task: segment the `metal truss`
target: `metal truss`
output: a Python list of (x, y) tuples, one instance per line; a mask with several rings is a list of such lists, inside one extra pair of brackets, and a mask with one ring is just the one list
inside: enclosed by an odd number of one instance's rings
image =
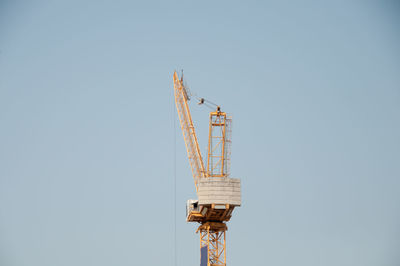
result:
[(198, 228), (198, 230), (200, 233), (200, 246), (201, 250), (206, 250), (206, 252), (201, 252), (201, 266), (226, 266), (226, 232), (227, 228), (226, 224), (218, 222), (207, 222)]

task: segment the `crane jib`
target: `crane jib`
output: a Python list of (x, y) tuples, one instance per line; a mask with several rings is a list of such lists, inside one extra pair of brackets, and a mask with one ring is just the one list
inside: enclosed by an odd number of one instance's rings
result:
[(198, 143), (190, 112), (189, 107), (187, 102), (189, 98), (186, 90), (183, 84), (182, 80), (179, 79), (177, 73), (175, 72), (173, 77), (174, 81), (174, 88), (175, 100), (179, 118), (182, 131), (185, 143), (193, 176), (196, 188), (196, 192), (198, 188), (198, 179), (204, 177), (205, 169), (201, 154)]

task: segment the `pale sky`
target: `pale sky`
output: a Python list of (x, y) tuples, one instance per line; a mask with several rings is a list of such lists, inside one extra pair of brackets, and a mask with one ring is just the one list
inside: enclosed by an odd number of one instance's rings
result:
[[(400, 5), (395, 1), (72, 1), (0, 1), (0, 266), (80, 266), (139, 265), (194, 266), (200, 263), (199, 236), (195, 234), (196, 225), (185, 222), (185, 201), (196, 196), (182, 135), (174, 109), (172, 74), (174, 70), (184, 70), (188, 86), (198, 95), (217, 103), (233, 117), (232, 176), (242, 179), (242, 207), (238, 208), (228, 226), (227, 239), (228, 265), (310, 266), (397, 266), (400, 262), (400, 19)], [(191, 108), (203, 155), (207, 152), (208, 109), (193, 103)], [(174, 243), (174, 219), (177, 223), (176, 250)], [(176, 153), (176, 196), (174, 180), (174, 157)]]

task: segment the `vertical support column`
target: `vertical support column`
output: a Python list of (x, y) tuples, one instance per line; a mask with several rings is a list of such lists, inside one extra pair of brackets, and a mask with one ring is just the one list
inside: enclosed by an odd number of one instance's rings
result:
[(200, 266), (209, 266), (208, 260), (209, 256), (208, 257), (209, 249), (209, 242), (208, 240), (209, 234), (208, 230), (201, 230), (200, 233)]
[(200, 249), (201, 253), (200, 266), (226, 266), (226, 232), (227, 228), (225, 224), (221, 223), (207, 222), (199, 227), (200, 235)]
[(207, 162), (207, 176), (212, 177), (223, 177), (227, 176), (227, 168), (225, 165), (226, 161), (225, 157), (227, 153), (225, 149), (226, 141), (226, 119), (227, 121), (226, 113), (218, 111), (210, 113), (209, 136), (209, 140)]

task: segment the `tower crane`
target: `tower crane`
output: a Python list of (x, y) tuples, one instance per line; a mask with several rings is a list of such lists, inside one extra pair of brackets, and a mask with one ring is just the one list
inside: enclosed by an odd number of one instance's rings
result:
[(226, 235), (227, 227), (226, 223), (231, 219), (233, 210), (241, 205), (241, 188), (240, 179), (230, 177), (229, 171), (230, 167), (231, 127), (231, 118), (224, 112), (222, 112), (220, 107), (202, 98), (199, 104), (208, 104), (215, 105), (216, 109), (209, 114), (209, 133), (208, 148), (206, 166), (204, 164), (188, 104), (191, 98), (191, 96), (184, 82), (183, 77), (179, 78), (176, 70), (173, 75), (175, 101), (181, 127), (198, 199), (196, 200), (188, 200), (186, 208), (186, 218), (187, 222), (195, 222), (200, 224), (195, 233), (200, 233), (200, 266), (226, 266)]

